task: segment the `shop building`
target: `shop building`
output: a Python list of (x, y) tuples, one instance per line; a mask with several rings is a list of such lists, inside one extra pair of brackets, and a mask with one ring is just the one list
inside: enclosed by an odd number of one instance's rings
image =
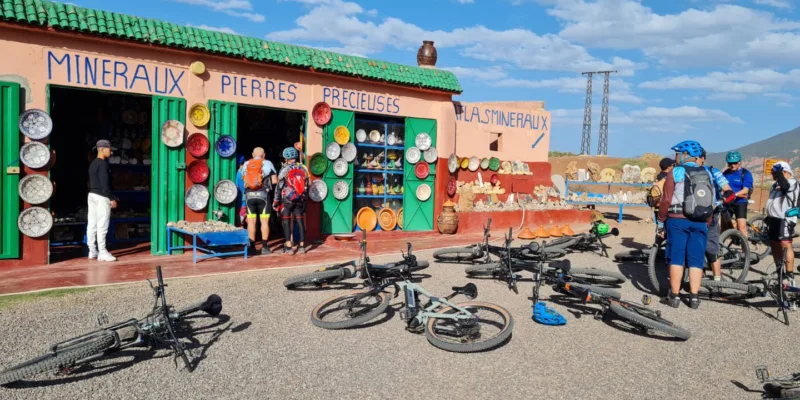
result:
[[(515, 184), (528, 190), (537, 182), (549, 185), (548, 153), (551, 120), (542, 103), (453, 103), (453, 95), (461, 94), (461, 86), (453, 73), (431, 67), (408, 66), (206, 30), (43, 0), (0, 2), (0, 50), (8, 56), (0, 59), (0, 199), (0, 267), (47, 264), (60, 245), (83, 243), (87, 185), (86, 169), (93, 158), (92, 147), (95, 140), (108, 137), (119, 147), (112, 162), (113, 184), (121, 205), (112, 215), (110, 242), (149, 242), (152, 254), (166, 253), (166, 223), (179, 220), (198, 221), (215, 218), (238, 221), (238, 205), (218, 203), (212, 191), (219, 181), (236, 179), (237, 154), (249, 159), (254, 146), (266, 148), (268, 158), (279, 166), (281, 150), (299, 142), (303, 161), (311, 168), (315, 158), (324, 158), (331, 143), (353, 143), (357, 156), (343, 168), (331, 161), (311, 179), (324, 181), (329, 192), (322, 202), (308, 204), (307, 225), (309, 240), (359, 230), (359, 210), (371, 209), (379, 221), (383, 212), (394, 217), (394, 224), (375, 221), (373, 230), (433, 231), (443, 203), (449, 198), (447, 187), (451, 175), (473, 176), (476, 172), (465, 170), (452, 175), (448, 169), (448, 157), (453, 154), (521, 161), (529, 165), (534, 175), (502, 178), (507, 188)], [(30, 175), (46, 175), (55, 187), (49, 201), (34, 206), (47, 209), (54, 217), (52, 230), (39, 238), (20, 233), (18, 216), (33, 205), (19, 199), (19, 180)], [(44, 110), (53, 120), (52, 134), (40, 141), (50, 149), (50, 163), (40, 168), (30, 168), (19, 161), (21, 147), (33, 140), (19, 133), (19, 114), (32, 109)], [(198, 133), (208, 138), (210, 150), (197, 158), (183, 145), (171, 147), (162, 142), (162, 128), (167, 121), (178, 121), (185, 126), (184, 138)], [(206, 207), (195, 211), (186, 204), (187, 191), (194, 185), (187, 172), (196, 160), (205, 160), (209, 172), (200, 183), (211, 191)], [(407, 153), (423, 133), (428, 146), (436, 149), (435, 160), (420, 151), (420, 161), (408, 162)], [(237, 144), (235, 154), (225, 157), (215, 150), (216, 141), (227, 135)], [(318, 126), (311, 115), (321, 101), (331, 108), (330, 122)], [(191, 113), (207, 106), (209, 118), (196, 126)], [(336, 132), (346, 127), (346, 138)]]

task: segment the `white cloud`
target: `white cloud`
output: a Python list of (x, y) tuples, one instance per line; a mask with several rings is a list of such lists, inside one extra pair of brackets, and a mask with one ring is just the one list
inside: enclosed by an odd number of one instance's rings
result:
[(747, 95), (740, 93), (714, 93), (708, 96), (707, 95), (707, 100), (716, 101), (723, 101), (742, 100), (746, 99)]
[(457, 0), (458, 3), (463, 4), (469, 4), (474, 3), (475, 0)]
[[(680, 133), (695, 129), (693, 123), (706, 122), (699, 120), (685, 117), (678, 114), (658, 116), (646, 115), (640, 114), (643, 110), (631, 112), (627, 114), (612, 105), (609, 110), (609, 127), (610, 131), (619, 126), (627, 126), (633, 129), (656, 133)], [(550, 110), (553, 121), (553, 126), (572, 128), (581, 127), (583, 122), (584, 108), (578, 109), (558, 109)], [(597, 104), (593, 104), (592, 111), (592, 119), (593, 131), (596, 131), (599, 122), (601, 107)]]
[(781, 9), (791, 9), (792, 5), (790, 1), (786, 0), (753, 0), (754, 3), (760, 5), (764, 5), (773, 7)]
[(459, 79), (472, 79), (484, 81), (502, 79), (507, 77), (508, 75), (501, 67), (493, 66), (491, 67), (480, 68), (458, 67), (442, 67), (441, 69), (453, 72)]
[(367, 11), (366, 10), (365, 15), (366, 15), (373, 18), (377, 16), (378, 14), (378, 10), (376, 9), (371, 9)]
[(172, 0), (170, 1), (191, 5), (204, 6), (209, 8), (216, 12), (221, 12), (231, 16), (244, 18), (254, 22), (261, 22), (265, 21), (265, 17), (261, 14), (252, 12), (254, 8), (250, 0)]
[(785, 101), (793, 100), (793, 96), (787, 93), (783, 93), (777, 92), (775, 93), (764, 93), (763, 96), (777, 99)]
[(794, 106), (790, 103), (786, 102), (780, 102), (776, 103), (776, 106), (786, 108), (791, 108)]
[(651, 118), (660, 119), (677, 119), (685, 121), (691, 121), (706, 122), (719, 121), (739, 123), (744, 123), (741, 119), (730, 115), (724, 111), (716, 109), (705, 109), (692, 106), (683, 106), (674, 108), (651, 107), (641, 110), (636, 110), (629, 113), (632, 117), (646, 120)]
[(800, 84), (800, 70), (793, 70), (786, 73), (782, 73), (769, 69), (761, 69), (733, 72), (713, 72), (703, 76), (695, 76), (683, 75), (652, 81), (646, 81), (639, 84), (639, 88), (656, 89), (670, 89), (703, 90), (716, 93), (708, 97), (712, 99), (726, 99), (730, 100), (745, 99), (747, 94), (752, 94), (778, 91), (786, 87)]
[(200, 29), (218, 32), (223, 33), (234, 34), (238, 34), (236, 31), (231, 28), (227, 27), (216, 27), (210, 26), (203, 24), (199, 25), (187, 24), (187, 26), (188, 26)]

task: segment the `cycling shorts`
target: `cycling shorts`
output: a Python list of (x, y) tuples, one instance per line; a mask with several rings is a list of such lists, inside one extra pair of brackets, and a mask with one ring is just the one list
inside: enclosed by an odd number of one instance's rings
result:
[(245, 193), (247, 212), (247, 219), (254, 219), (258, 217), (269, 218), (270, 212), (269, 204), (271, 204), (271, 200), (269, 194), (265, 191), (260, 191), (256, 192), (249, 192)]
[(305, 204), (301, 202), (299, 203), (294, 203), (288, 202), (283, 204), (280, 214), (283, 219), (289, 218), (292, 216), (299, 217), (303, 218), (305, 211)]
[(736, 219), (747, 219), (747, 209), (748, 203), (734, 203), (736, 204), (731, 204), (730, 206), (734, 212), (736, 217)]
[(767, 217), (765, 221), (768, 227), (768, 236), (771, 241), (782, 242), (791, 242), (794, 235), (795, 223), (779, 218)]

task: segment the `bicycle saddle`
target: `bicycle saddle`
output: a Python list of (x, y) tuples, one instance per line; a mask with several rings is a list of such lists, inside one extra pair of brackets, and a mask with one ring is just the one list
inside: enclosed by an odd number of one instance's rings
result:
[(571, 264), (570, 260), (566, 259), (562, 260), (560, 260), (551, 262), (548, 264), (549, 268), (560, 270), (564, 272), (568, 272), (571, 268)]
[(473, 283), (468, 283), (467, 285), (460, 287), (456, 286), (452, 287), (453, 292), (465, 295), (467, 298), (472, 299), (476, 298), (478, 294), (477, 286)]
[(541, 249), (541, 246), (536, 242), (533, 241), (525, 247), (529, 250), (534, 253), (539, 253)]

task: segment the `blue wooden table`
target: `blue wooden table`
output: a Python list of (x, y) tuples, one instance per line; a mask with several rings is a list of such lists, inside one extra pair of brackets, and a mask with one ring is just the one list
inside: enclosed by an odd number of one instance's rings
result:
[[(651, 187), (653, 183), (636, 183), (608, 182), (598, 182), (574, 181), (566, 180), (565, 192), (567, 193), (567, 198), (569, 198), (569, 186), (571, 182), (574, 185), (603, 185), (607, 186), (608, 191), (604, 194), (596, 193), (588, 193), (588, 198), (604, 196), (611, 194), (611, 186), (623, 186), (647, 188)], [(625, 207), (651, 207), (647, 204), (635, 203), (610, 203), (586, 201), (576, 201), (567, 200), (566, 204), (604, 206), (619, 206), (618, 223), (622, 223), (623, 209)]]
[[(221, 257), (235, 255), (243, 255), (245, 260), (247, 257), (249, 239), (247, 231), (243, 229), (227, 232), (193, 233), (173, 227), (167, 227), (167, 240), (168, 254), (171, 255), (173, 250), (184, 249), (192, 249), (193, 258), (193, 263), (197, 263), (198, 260), (214, 257)], [(176, 233), (189, 236), (191, 237), (191, 246), (172, 246), (172, 233)], [(242, 251), (237, 251), (219, 252), (213, 249), (215, 247), (232, 247), (234, 246), (242, 246)], [(198, 251), (203, 252), (198, 255)]]

